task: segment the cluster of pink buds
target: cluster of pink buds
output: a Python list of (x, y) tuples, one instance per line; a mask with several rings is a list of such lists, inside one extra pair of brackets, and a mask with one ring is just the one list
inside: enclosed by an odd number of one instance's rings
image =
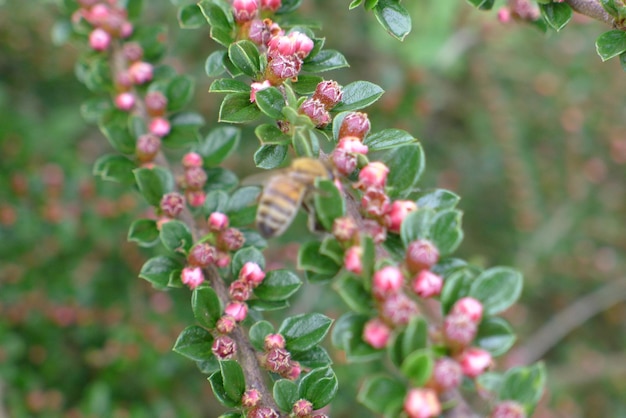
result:
[(357, 159), (358, 155), (366, 155), (368, 151), (368, 147), (362, 143), (370, 128), (370, 123), (367, 114), (359, 112), (352, 112), (345, 116), (340, 127), (338, 139), (338, 144), (331, 155), (331, 159), (335, 167), (340, 174), (349, 175), (357, 168)]
[(103, 51), (108, 49), (114, 38), (126, 39), (133, 33), (133, 25), (127, 18), (127, 13), (125, 9), (118, 6), (117, 1), (111, 0), (105, 1), (82, 0), (78, 2), (80, 7), (72, 17), (73, 21), (77, 22), (83, 19), (94, 27), (89, 36), (89, 43), (92, 49), (99, 51)]
[(216, 266), (222, 268), (227, 267), (230, 263), (230, 252), (235, 251), (241, 248), (245, 242), (245, 238), (239, 229), (229, 227), (229, 220), (226, 214), (218, 212), (214, 212), (209, 215), (207, 222), (209, 229), (213, 234), (214, 242), (216, 249)]
[(440, 415), (442, 410), (440, 402), (435, 391), (425, 388), (412, 388), (408, 393), (404, 401), (404, 410), (409, 418), (428, 418), (437, 417)]
[(203, 206), (206, 195), (204, 189), (207, 179), (207, 175), (203, 167), (203, 160), (202, 156), (194, 152), (189, 152), (183, 156), (182, 163), (184, 170), (183, 176), (179, 179), (179, 183), (182, 189), (184, 189), (186, 198), (190, 206), (195, 207)]
[(309, 98), (303, 101), (299, 108), (299, 112), (309, 117), (317, 128), (322, 128), (330, 123), (331, 119), (329, 111), (341, 101), (343, 94), (341, 87), (336, 81), (328, 80), (319, 83), (316, 87), (314, 94)]
[(275, 86), (281, 85), (286, 79), (293, 79), (297, 77), (301, 69), (304, 58), (309, 55), (314, 46), (313, 41), (306, 35), (300, 32), (295, 31), (288, 34), (283, 34), (280, 32), (276, 35), (270, 38), (267, 44), (267, 55), (268, 63), (266, 67), (265, 79)]
[[(503, 23), (509, 23), (512, 19), (524, 21), (537, 21), (540, 17), (540, 11), (534, 2), (527, 0), (509, 0), (508, 5), (498, 10), (498, 20)], [(554, 0), (554, 2), (561, 2), (564, 0)]]
[(492, 411), (490, 418), (526, 418), (527, 416), (526, 412), (523, 406), (517, 402), (509, 400), (505, 400), (497, 404)]
[(241, 322), (247, 317), (248, 309), (246, 302), (250, 297), (254, 288), (260, 285), (265, 277), (265, 274), (259, 265), (253, 262), (246, 262), (240, 270), (238, 279), (232, 282), (229, 287), (229, 291), (230, 301), (225, 308), (225, 315), (237, 322)]
[(265, 337), (264, 344), (264, 349), (265, 351), (261, 357), (261, 363), (264, 368), (285, 378), (291, 380), (297, 380), (302, 371), (300, 363), (291, 359), (291, 354), (286, 348), (286, 343), (284, 337), (280, 334), (269, 334)]

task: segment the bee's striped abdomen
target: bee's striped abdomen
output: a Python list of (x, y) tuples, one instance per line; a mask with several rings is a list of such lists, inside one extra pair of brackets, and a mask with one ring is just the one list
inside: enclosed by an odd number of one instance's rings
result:
[(295, 216), (300, 205), (306, 188), (298, 181), (288, 176), (283, 176), (270, 180), (260, 198), (257, 215), (257, 226), (262, 235), (267, 238), (282, 234), (289, 225)]

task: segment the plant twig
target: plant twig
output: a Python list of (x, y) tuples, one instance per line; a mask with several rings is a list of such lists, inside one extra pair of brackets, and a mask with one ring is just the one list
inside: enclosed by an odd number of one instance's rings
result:
[(624, 26), (616, 21), (615, 18), (609, 15), (598, 0), (564, 0), (572, 9), (578, 13), (599, 21), (618, 29), (625, 30)]

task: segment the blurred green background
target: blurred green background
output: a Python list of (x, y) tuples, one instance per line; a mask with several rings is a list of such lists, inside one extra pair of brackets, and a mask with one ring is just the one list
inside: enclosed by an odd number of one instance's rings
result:
[[(405, 2), (413, 17), (413, 31), (403, 43), (393, 40), (379, 27), (371, 14), (347, 10), (348, 0), (305, 0), (301, 13), (323, 23), (326, 46), (344, 52), (352, 68), (328, 74), (344, 84), (361, 78), (379, 84), (388, 92), (369, 112), (374, 130), (392, 127), (406, 129), (421, 139), (429, 162), (421, 184), (425, 187), (446, 187), (460, 194), (466, 235), (458, 254), (481, 266), (511, 265), (522, 270), (527, 280), (522, 302), (505, 314), (519, 332), (519, 342), (503, 365), (545, 360), (549, 371), (549, 389), (535, 417), (626, 417), (626, 271), (626, 136), (625, 75), (617, 62), (601, 63), (594, 50), (594, 39), (607, 28), (578, 17), (559, 35), (547, 35), (525, 24), (500, 24), (493, 13), (480, 13), (461, 0)], [(217, 417), (220, 410), (213, 401), (208, 384), (192, 363), (170, 350), (177, 335), (192, 319), (187, 289), (158, 292), (136, 274), (151, 252), (125, 242), (128, 225), (148, 209), (138, 195), (92, 178), (91, 167), (96, 158), (111, 149), (96, 128), (81, 119), (79, 107), (91, 95), (75, 78), (72, 68), (79, 52), (74, 45), (53, 45), (51, 33), (60, 12), (53, 1), (3, 0), (0, 9), (0, 417)], [(195, 106), (214, 127), (220, 98), (206, 94), (210, 80), (203, 73), (204, 60), (216, 47), (205, 30), (185, 31), (177, 30), (175, 5), (164, 0), (151, 1), (144, 20), (169, 24), (169, 65), (198, 78)], [(345, 385), (330, 412), (333, 417), (371, 416), (355, 407), (356, 384), (375, 364), (349, 369), (337, 354), (338, 375)], [(315, 298), (330, 289), (309, 286), (291, 312), (309, 311), (312, 300), (322, 300), (315, 308), (336, 318), (344, 308), (336, 297)], [(249, 172), (256, 140), (249, 133), (249, 147), (227, 161), (231, 168), (242, 166)], [(268, 257), (294, 253), (290, 247), (272, 250)]]

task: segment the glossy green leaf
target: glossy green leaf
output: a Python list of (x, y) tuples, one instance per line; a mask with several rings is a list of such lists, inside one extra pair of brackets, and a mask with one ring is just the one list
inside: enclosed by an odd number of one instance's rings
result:
[(281, 14), (285, 14), (290, 13), (299, 8), (302, 2), (302, 0), (282, 0), (281, 2), (281, 6), (277, 11), (276, 13), (280, 15)]
[(206, 169), (207, 176), (208, 180), (204, 190), (208, 192), (215, 190), (231, 191), (238, 185), (239, 181), (238, 177), (231, 171), (221, 167), (216, 167), (214, 168)]
[(187, 327), (181, 332), (176, 341), (173, 348), (173, 351), (193, 360), (199, 361), (208, 359), (209, 357), (213, 355), (211, 349), (213, 341), (213, 337), (210, 332), (199, 326), (193, 325)]
[(224, 98), (220, 107), (219, 116), (219, 122), (230, 123), (243, 123), (250, 122), (258, 118), (262, 114), (258, 107), (254, 103), (250, 102), (250, 98), (248, 93), (231, 93)]
[(302, 367), (311, 369), (323, 367), (333, 364), (328, 352), (318, 344), (310, 349), (305, 351), (292, 353), (292, 360), (299, 362)]
[(302, 282), (296, 274), (288, 270), (274, 270), (268, 272), (262, 283), (254, 290), (254, 294), (262, 300), (271, 301), (280, 301), (288, 299), (291, 296), (299, 289), (302, 284)]
[(263, 124), (256, 127), (255, 130), (255, 134), (259, 140), (263, 145), (288, 145), (291, 141), (291, 137), (285, 134), (274, 124)]
[(408, 355), (402, 364), (400, 369), (403, 375), (411, 381), (412, 386), (419, 387), (423, 386), (428, 380), (432, 374), (434, 366), (434, 362), (432, 354), (430, 350), (425, 349), (415, 351)]
[(199, 287), (193, 290), (191, 303), (193, 314), (197, 322), (206, 328), (213, 329), (222, 312), (222, 307), (219, 298), (213, 289), (209, 287)]
[(231, 266), (232, 272), (234, 277), (238, 277), (241, 269), (245, 263), (250, 262), (255, 263), (260, 266), (262, 270), (265, 269), (265, 259), (262, 253), (257, 249), (253, 247), (246, 247), (237, 251), (233, 257), (231, 262)]
[(154, 287), (158, 289), (163, 289), (167, 287), (171, 273), (184, 267), (181, 262), (173, 258), (162, 256), (157, 256), (146, 261), (140, 270), (139, 277), (144, 279), (153, 284)]
[(317, 273), (330, 275), (334, 275), (339, 270), (340, 266), (331, 258), (320, 254), (321, 243), (316, 241), (311, 241), (302, 245), (299, 250), (297, 265), (299, 270), (306, 270)]
[(229, 126), (221, 126), (214, 129), (201, 141), (196, 150), (203, 158), (204, 165), (208, 167), (213, 167), (218, 165), (236, 150), (241, 138), (241, 131), (237, 128)]
[(209, 24), (213, 27), (220, 28), (226, 31), (230, 31), (234, 25), (234, 18), (232, 12), (226, 12), (224, 7), (220, 7), (219, 3), (213, 0), (202, 0), (197, 4)]
[(368, 155), (371, 160), (377, 160), (383, 162), (391, 169), (387, 179), (387, 192), (390, 197), (397, 198), (404, 198), (411, 192), (419, 179), (425, 167), (425, 158), (423, 150), (420, 144), (416, 143), (414, 144), (404, 145), (381, 151), (374, 152)]
[(406, 8), (402, 6), (398, 0), (379, 0), (374, 8), (374, 14), (377, 20), (390, 35), (401, 41), (405, 38), (411, 30), (411, 18)]
[(283, 117), (282, 110), (285, 105), (285, 99), (279, 90), (275, 87), (270, 87), (256, 92), (256, 104), (263, 113), (273, 119), (282, 119)]
[(160, 237), (163, 244), (169, 251), (176, 253), (187, 253), (193, 244), (193, 239), (188, 226), (183, 222), (176, 220), (170, 220), (161, 226)]
[(94, 97), (89, 99), (82, 103), (80, 110), (81, 115), (86, 122), (91, 123), (96, 123), (105, 115), (112, 110), (112, 104), (110, 99), (101, 97)]
[(452, 209), (454, 210), (445, 210), (435, 214), (430, 225), (429, 238), (435, 245), (439, 251), (440, 256), (450, 255), (460, 244), (463, 238), (463, 233), (461, 226), (462, 213), (460, 211)]
[(426, 208), (438, 211), (446, 209), (452, 209), (456, 206), (460, 199), (460, 197), (453, 192), (443, 189), (436, 189), (423, 192), (416, 201), (418, 208)]
[(475, 382), (476, 382), (477, 389), (482, 390), (496, 394), (501, 390), (503, 379), (503, 374), (495, 372), (485, 372), (476, 378)]
[(376, 375), (367, 378), (362, 385), (357, 396), (357, 400), (375, 413), (381, 414), (387, 409), (389, 405), (395, 402), (402, 402), (406, 393), (406, 389), (405, 385), (396, 379), (381, 375)]
[(405, 330), (401, 343), (401, 350), (403, 359), (407, 358), (413, 352), (426, 348), (428, 340), (428, 325), (422, 316), (414, 316), (410, 321)]
[(358, 313), (366, 314), (370, 314), (374, 308), (372, 301), (371, 295), (363, 286), (362, 280), (349, 273), (342, 274), (333, 284), (333, 287), (342, 299), (351, 310)]
[(250, 86), (247, 84), (239, 80), (228, 78), (224, 79), (218, 79), (213, 81), (209, 88), (209, 92), (214, 93), (250, 93)]
[(222, 404), (227, 407), (233, 408), (239, 406), (241, 399), (231, 399), (228, 395), (224, 386), (223, 378), (220, 369), (214, 373), (208, 378), (212, 389), (213, 394), (218, 401)]
[(179, 8), (178, 13), (178, 18), (179, 26), (183, 29), (196, 29), (200, 28), (206, 24), (207, 22), (200, 8), (195, 4), (188, 4), (190, 5), (185, 5)]
[(260, 312), (269, 311), (275, 311), (285, 309), (290, 306), (289, 301), (285, 300), (281, 301), (267, 301), (259, 299), (253, 299), (248, 301), (249, 308), (253, 309)]
[(366, 107), (377, 101), (382, 95), (384, 91), (381, 87), (373, 83), (365, 81), (355, 81), (343, 87), (343, 96), (341, 102), (336, 105), (333, 109), (333, 111), (352, 111), (361, 109)]
[(542, 15), (545, 20), (551, 27), (557, 31), (560, 31), (571, 19), (573, 15), (573, 12), (570, 6), (566, 3), (557, 3), (554, 2), (546, 4), (541, 4), (539, 5)]
[(223, 386), (228, 397), (233, 400), (240, 400), (246, 389), (245, 377), (241, 366), (238, 361), (232, 360), (219, 361), (222, 378)]
[(251, 77), (256, 78), (260, 71), (260, 59), (259, 52), (256, 45), (252, 42), (248, 40), (241, 40), (228, 46), (228, 56), (233, 64), (242, 71), (242, 73)]
[(128, 19), (133, 20), (139, 18), (141, 14), (143, 6), (143, 0), (122, 0), (121, 5), (127, 12)]
[(135, 25), (132, 36), (128, 40), (137, 42), (142, 46), (143, 52), (143, 60), (149, 62), (154, 62), (159, 61), (166, 52), (167, 32), (167, 27), (164, 25), (158, 25), (150, 26), (141, 24), (143, 25)]
[(342, 265), (344, 257), (344, 249), (342, 245), (334, 236), (328, 236), (324, 238), (320, 247), (320, 254), (327, 256), (335, 261), (338, 265)]
[(140, 192), (149, 204), (153, 206), (159, 206), (161, 200), (163, 195), (174, 190), (174, 180), (170, 172), (160, 167), (155, 167), (153, 168), (138, 168), (133, 171)]
[(153, 247), (159, 240), (159, 230), (158, 232), (156, 221), (152, 219), (140, 219), (133, 222), (130, 226), (127, 239), (132, 242), (134, 242), (143, 247)]
[(217, 77), (223, 74), (226, 70), (224, 60), (227, 55), (226, 51), (222, 50), (218, 50), (210, 54), (206, 59), (204, 68), (207, 76), (212, 77)]
[(473, 269), (468, 267), (464, 267), (454, 271), (447, 277), (445, 277), (444, 284), (440, 297), (442, 311), (444, 315), (447, 315), (455, 302), (463, 297), (468, 296), (470, 291), (470, 288), (477, 274), (477, 272)]
[(259, 351), (264, 351), (264, 341), (267, 335), (275, 333), (274, 327), (270, 322), (263, 320), (257, 322), (250, 327), (249, 334), (251, 344)]
[(299, 75), (297, 81), (291, 85), (295, 92), (301, 95), (309, 95), (314, 93), (318, 84), (323, 81), (322, 77), (311, 75)]
[(338, 390), (338, 382), (333, 370), (329, 367), (325, 367), (323, 368), (315, 369), (305, 375), (299, 382), (298, 389), (299, 398), (306, 399), (310, 401), (313, 405), (313, 409), (319, 409), (330, 403), (335, 396)]
[(229, 198), (228, 194), (220, 190), (215, 190), (207, 194), (205, 201), (204, 208), (204, 212), (207, 217), (214, 212), (218, 212), (225, 213), (228, 205)]
[(260, 191), (259, 187), (248, 186), (236, 190), (232, 195), (228, 204), (226, 211), (229, 217), (230, 225), (234, 227), (243, 226), (252, 224), (255, 220), (257, 209), (257, 201)]
[(322, 50), (316, 55), (309, 59), (308, 58), (303, 62), (302, 71), (314, 73), (323, 72), (346, 67), (349, 66), (343, 54), (335, 50)]
[(523, 279), (521, 273), (510, 268), (502, 267), (495, 267), (484, 271), (473, 281), (470, 289), (469, 296), (473, 297), (482, 302), (485, 315), (495, 315), (505, 310), (517, 301), (521, 294), (523, 283)]
[(349, 10), (351, 10), (357, 7), (363, 3), (363, 0), (352, 0), (348, 6)]
[(288, 145), (263, 145), (255, 152), (254, 157), (254, 161), (256, 166), (260, 168), (269, 169), (277, 168), (282, 164), (285, 159), (287, 155), (288, 149)]
[(327, 230), (332, 230), (333, 223), (336, 218), (344, 216), (345, 212), (345, 204), (342, 196), (332, 180), (316, 179), (315, 184), (317, 191), (314, 195), (315, 214), (323, 227)]
[(384, 351), (376, 349), (364, 342), (362, 337), (365, 324), (371, 317), (367, 315), (350, 312), (341, 316), (336, 322), (333, 328), (331, 335), (332, 344), (337, 348), (345, 351), (348, 361), (353, 362), (357, 362), (368, 361), (379, 358), (384, 354)]
[(282, 411), (289, 412), (291, 411), (294, 403), (299, 399), (298, 394), (298, 386), (293, 382), (289, 380), (285, 379), (281, 379), (274, 382), (273, 391), (273, 397), (277, 405)]
[(510, 369), (504, 374), (501, 388), (498, 396), (500, 400), (514, 400), (524, 405), (526, 412), (530, 415), (541, 398), (545, 389), (546, 381), (546, 371), (543, 363), (538, 363), (529, 367), (521, 367)]
[(267, 241), (260, 235), (258, 231), (252, 229), (244, 228), (238, 228), (243, 234), (245, 238), (244, 247), (254, 247), (258, 249), (263, 249), (267, 248)]
[(417, 142), (417, 139), (404, 130), (396, 129), (386, 129), (384, 130), (370, 134), (364, 139), (363, 143), (369, 147), (369, 151), (373, 151), (387, 149), (409, 144)]
[(404, 246), (406, 247), (413, 241), (420, 239), (427, 239), (430, 231), (431, 225), (435, 216), (435, 212), (430, 209), (423, 209), (419, 208), (419, 209), (408, 214), (403, 221), (401, 227), (401, 236)]
[(596, 49), (599, 56), (601, 57), (602, 61), (605, 61), (626, 52), (626, 32), (619, 30), (612, 30), (604, 33), (597, 38), (596, 43)]
[(102, 133), (107, 139), (113, 148), (117, 151), (123, 154), (133, 154), (135, 151), (135, 139), (128, 130), (127, 120), (128, 122), (128, 114), (118, 110), (114, 110), (107, 113), (101, 120), (99, 124), (99, 127)]
[(196, 364), (200, 372), (204, 374), (212, 374), (219, 370), (219, 361), (214, 355), (207, 360), (197, 361)]
[(137, 165), (132, 161), (125, 157), (120, 155), (106, 154), (101, 157), (94, 163), (93, 174), (107, 181), (112, 181), (121, 183), (125, 185), (135, 185), (135, 178), (133, 172)]
[(316, 313), (298, 315), (286, 318), (280, 326), (279, 333), (285, 337), (287, 350), (294, 352), (306, 351), (321, 341), (328, 331), (333, 321), (324, 315)]
[(490, 352), (494, 356), (499, 356), (507, 352), (513, 345), (515, 343), (516, 337), (511, 327), (507, 321), (498, 317), (490, 317), (481, 321), (474, 344), (479, 347)]

